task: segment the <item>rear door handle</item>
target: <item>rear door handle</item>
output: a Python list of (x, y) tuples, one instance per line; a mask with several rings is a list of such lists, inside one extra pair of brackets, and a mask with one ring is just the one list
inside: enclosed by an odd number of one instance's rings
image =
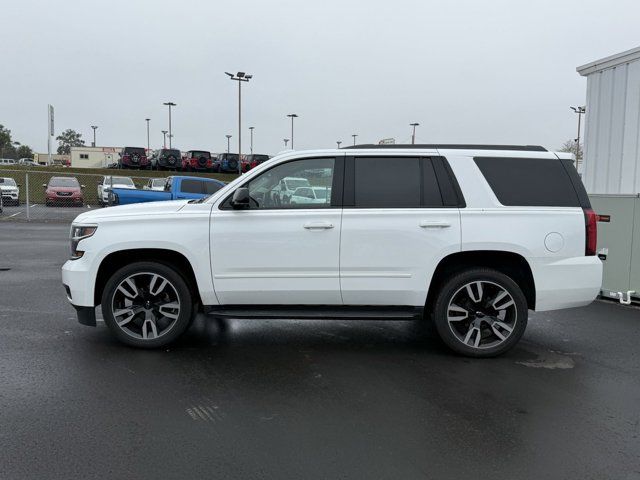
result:
[(334, 228), (334, 224), (327, 222), (309, 222), (304, 224), (304, 228), (312, 230), (317, 229), (330, 229)]
[(420, 221), (419, 226), (422, 228), (435, 228), (433, 229), (442, 228), (447, 228), (451, 227), (451, 223), (450, 222), (440, 221)]

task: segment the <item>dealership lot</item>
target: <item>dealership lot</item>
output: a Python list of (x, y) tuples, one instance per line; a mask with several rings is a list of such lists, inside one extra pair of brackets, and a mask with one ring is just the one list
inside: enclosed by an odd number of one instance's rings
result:
[(0, 222), (17, 221), (24, 221), (28, 218), (34, 220), (56, 222), (63, 222), (68, 225), (74, 218), (85, 211), (97, 208), (101, 208), (95, 201), (82, 207), (52, 206), (46, 206), (42, 204), (34, 203), (29, 203), (29, 214), (27, 217), (27, 207), (24, 203), (18, 206), (4, 206), (4, 211), (0, 218)]
[[(60, 285), (60, 267), (68, 255), (68, 225), (0, 221), (0, 465), (2, 478), (425, 478), (640, 478), (640, 310), (599, 301), (586, 308), (547, 313), (533, 313), (524, 339), (511, 353), (493, 360), (473, 360), (449, 354), (429, 329), (412, 322), (221, 321), (199, 318), (182, 341), (168, 349), (147, 352), (124, 347), (112, 338), (101, 321), (96, 329), (79, 325)], [(80, 209), (57, 209), (69, 213), (71, 219)]]

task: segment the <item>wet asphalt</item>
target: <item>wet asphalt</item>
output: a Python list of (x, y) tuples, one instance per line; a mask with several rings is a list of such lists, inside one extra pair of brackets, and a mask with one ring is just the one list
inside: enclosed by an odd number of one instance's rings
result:
[(78, 325), (60, 284), (60, 267), (68, 254), (68, 225), (27, 224), (2, 221), (0, 225), (0, 479), (89, 479), (93, 478), (180, 479), (337, 479), (482, 479), (640, 479), (640, 309), (599, 302), (582, 309), (532, 314), (525, 337), (513, 351), (498, 359), (472, 360), (453, 355), (442, 346), (430, 328), (417, 322), (223, 321), (199, 317), (184, 338), (168, 350), (142, 351), (122, 346), (113, 340), (102, 322), (95, 328)]

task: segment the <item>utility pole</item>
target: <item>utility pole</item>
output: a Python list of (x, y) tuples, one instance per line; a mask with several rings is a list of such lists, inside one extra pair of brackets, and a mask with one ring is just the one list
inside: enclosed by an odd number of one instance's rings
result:
[(169, 132), (166, 130), (162, 130), (163, 136), (163, 148), (166, 149), (166, 134)]
[(98, 128), (98, 126), (92, 125), (91, 127), (93, 130), (93, 138), (92, 147), (95, 147), (96, 145), (96, 131)]
[(145, 120), (147, 125), (147, 155), (148, 155), (150, 148), (150, 118), (146, 118)]
[(238, 174), (241, 175), (242, 174), (241, 155), (242, 146), (241, 141), (241, 89), (242, 82), (248, 82), (253, 76), (245, 73), (246, 72), (237, 72), (235, 75), (226, 71), (225, 74), (229, 76), (231, 80), (238, 82)]
[(288, 114), (287, 117), (291, 118), (291, 148), (293, 151), (294, 147), (294, 119), (298, 117), (298, 115), (294, 113), (290, 114)]
[(250, 133), (250, 154), (253, 155), (253, 132), (255, 127), (254, 126), (250, 126), (252, 127), (249, 127)]
[(412, 136), (412, 145), (415, 144), (415, 137), (416, 127), (419, 126), (419, 123), (412, 123), (409, 125), (413, 127)]
[(288, 145), (289, 140), (288, 138), (284, 138), (283, 140), (284, 142), (284, 146), (286, 150), (287, 147), (287, 143)]
[(226, 135), (227, 141), (227, 152), (229, 155), (230, 151), (230, 138), (232, 138), (232, 135), (228, 134)]
[(353, 144), (355, 147), (356, 143), (356, 137), (359, 135), (355, 134), (352, 134), (353, 140)]
[(173, 139), (172, 131), (171, 108), (175, 106), (176, 106), (176, 104), (172, 102), (165, 102), (162, 104), (169, 107), (169, 131), (168, 129), (169, 135), (169, 148), (172, 148), (172, 137)]
[(339, 149), (341, 145), (342, 141), (338, 141), (336, 142), (337, 144), (337, 148)]
[(575, 107), (571, 106), (573, 107), (569, 107), (574, 111), (574, 113), (578, 114), (578, 121), (577, 136), (575, 140), (576, 144), (576, 171), (579, 165), (580, 160), (580, 140), (581, 120), (581, 116), (586, 113), (586, 106), (579, 106)]

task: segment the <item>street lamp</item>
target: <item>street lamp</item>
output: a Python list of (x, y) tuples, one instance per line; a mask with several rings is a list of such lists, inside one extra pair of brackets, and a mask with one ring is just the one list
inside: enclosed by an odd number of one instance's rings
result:
[(96, 145), (96, 131), (98, 128), (98, 126), (92, 125), (91, 127), (93, 130), (93, 140), (92, 147), (95, 147)]
[(147, 155), (150, 148), (150, 129), (149, 131), (150, 125), (150, 118), (146, 118), (145, 120), (147, 125)]
[(291, 118), (291, 149), (294, 149), (294, 119), (298, 117), (298, 115), (294, 113), (290, 114), (288, 114), (287, 117)]
[(342, 141), (336, 141), (337, 145), (337, 148), (340, 148)]
[(230, 138), (233, 136), (229, 134), (226, 135), (227, 141), (227, 145), (228, 143), (227, 150), (228, 155), (230, 152)]
[(227, 74), (231, 80), (238, 82), (238, 172), (239, 176), (242, 172), (241, 157), (241, 150), (242, 146), (241, 141), (241, 88), (242, 82), (248, 82), (253, 76), (245, 73), (246, 72), (237, 72), (235, 75), (229, 72), (225, 72), (226, 76)]
[(576, 141), (576, 169), (578, 168), (579, 160), (580, 160), (579, 156), (580, 152), (580, 136), (581, 120), (581, 116), (586, 113), (586, 106), (579, 106), (575, 107), (571, 106), (570, 108), (574, 111), (574, 113), (578, 114), (578, 125)]
[(166, 149), (166, 134), (169, 132), (166, 130), (162, 130), (163, 136), (163, 148)]
[(353, 137), (353, 144), (355, 147), (356, 143), (356, 137), (359, 135), (355, 134), (350, 135)]
[(288, 138), (284, 138), (283, 140), (284, 142), (284, 146), (286, 150), (287, 147), (287, 143), (288, 145), (289, 140)]
[(415, 135), (416, 127), (419, 126), (419, 123), (412, 123), (409, 125), (413, 127), (412, 138), (412, 145), (415, 144)]
[[(177, 106), (176, 105), (176, 104), (172, 102), (165, 102), (162, 104), (169, 107), (169, 131), (168, 129), (169, 135), (169, 148), (172, 148), (172, 130), (171, 111), (171, 107)], [(165, 147), (166, 149), (166, 144)]]
[(249, 128), (250, 132), (250, 152), (252, 156), (253, 154), (253, 132), (255, 128), (254, 126), (250, 126)]

